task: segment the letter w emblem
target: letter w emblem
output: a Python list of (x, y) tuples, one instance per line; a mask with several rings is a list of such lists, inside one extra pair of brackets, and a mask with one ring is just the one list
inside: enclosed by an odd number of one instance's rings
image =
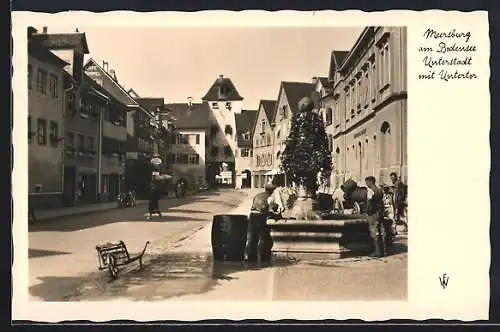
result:
[(439, 277), (439, 280), (442, 288), (445, 289), (448, 285), (449, 277), (445, 272), (443, 275)]

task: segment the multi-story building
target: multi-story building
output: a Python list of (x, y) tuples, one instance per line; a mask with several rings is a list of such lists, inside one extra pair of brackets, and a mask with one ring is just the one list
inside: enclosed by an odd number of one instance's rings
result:
[(263, 188), (269, 179), (270, 174), (267, 174), (273, 170), (274, 162), (273, 154), (274, 152), (274, 144), (272, 123), (274, 122), (274, 116), (276, 105), (276, 101), (268, 100), (260, 100), (259, 107), (253, 125), (253, 134), (252, 138), (253, 144), (253, 171), (253, 188)]
[(210, 183), (218, 182), (217, 183), (234, 187), (235, 181), (235, 153), (237, 146), (235, 115), (241, 113), (243, 100), (230, 79), (220, 75), (216, 80), (202, 99), (205, 102), (207, 102), (211, 110), (209, 120), (209, 152), (207, 155), (207, 181)]
[(28, 32), (28, 145), (28, 179), (29, 199), (35, 209), (61, 206), (62, 202), (64, 162), (64, 146), (62, 142), (64, 135), (64, 93), (63, 86), (64, 68), (68, 63), (54, 54), (35, 37), (37, 33), (35, 29), (29, 27)]
[[(67, 93), (65, 122), (65, 160), (64, 187), (65, 201), (66, 205), (71, 205), (77, 202), (95, 202), (97, 199), (97, 179), (99, 162), (100, 156), (98, 152), (98, 147), (100, 138), (101, 118), (100, 113), (103, 106), (107, 103), (109, 99), (90, 78), (84, 75), (82, 84), (75, 89)], [(66, 84), (72, 84), (69, 74)], [(76, 103), (76, 95), (81, 102)]]
[(63, 189), (65, 205), (72, 205), (76, 202), (95, 202), (97, 195), (97, 182), (98, 156), (96, 152), (99, 132), (99, 109), (97, 105), (102, 99), (98, 92), (93, 88), (90, 79), (83, 74), (83, 58), (89, 51), (85, 34), (77, 32), (71, 33), (49, 33), (45, 27), (42, 33), (33, 35), (40, 43), (50, 49), (52, 53), (62, 58), (67, 62), (64, 75), (65, 102), (64, 133), (64, 185)]
[(201, 184), (205, 184), (210, 171), (207, 167), (206, 156), (210, 146), (208, 140), (207, 135), (209, 131), (210, 108), (207, 102), (199, 103), (193, 103), (191, 100), (187, 103), (178, 103), (166, 104), (160, 117), (163, 127), (168, 127), (171, 121), (175, 122), (174, 140), (170, 147), (170, 155), (167, 159), (167, 163), (171, 164), (171, 174), (173, 177), (172, 181), (175, 183), (181, 179), (185, 181), (190, 189), (196, 189)]
[(273, 167), (269, 174), (274, 174), (279, 182), (285, 185), (285, 177), (282, 169), (281, 168), (281, 156), (285, 148), (291, 126), (292, 116), (299, 111), (299, 101), (304, 97), (311, 97), (314, 87), (312, 83), (296, 82), (281, 82), (276, 106), (272, 113), (273, 136), (274, 148), (272, 156), (272, 165)]
[(396, 171), (406, 182), (407, 174), (407, 34), (405, 27), (367, 27), (363, 31), (351, 50), (345, 55), (333, 56), (329, 78), (334, 85), (332, 96), (333, 110), (333, 125), (328, 127), (329, 134), (333, 135), (334, 141), (333, 154), (335, 187), (350, 178), (361, 182), (368, 175), (374, 175), (380, 183), (388, 183), (389, 172)]
[(235, 114), (236, 133), (237, 145), (236, 144), (235, 158), (236, 188), (251, 188), (252, 178), (253, 144), (252, 145), (253, 131), (253, 126), (258, 112), (254, 110), (242, 110), (240, 114)]
[(108, 70), (108, 63), (104, 61), (102, 67), (93, 59), (89, 59), (84, 67), (85, 74), (89, 77), (99, 86), (109, 99), (106, 104), (100, 106), (101, 127), (99, 131), (103, 134), (99, 138), (100, 155), (98, 167), (97, 186), (99, 200), (114, 200), (117, 193), (124, 189), (127, 131), (127, 120), (129, 112), (142, 108), (127, 92), (118, 82), (114, 70)]

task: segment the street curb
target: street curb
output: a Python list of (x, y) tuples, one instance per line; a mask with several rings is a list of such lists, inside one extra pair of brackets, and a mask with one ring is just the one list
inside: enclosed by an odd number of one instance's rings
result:
[[(71, 217), (75, 216), (79, 216), (86, 215), (94, 213), (104, 212), (113, 210), (118, 209), (116, 206), (108, 207), (110, 208), (105, 208), (94, 210), (83, 211), (53, 216), (40, 217), (36, 217), (36, 222), (30, 221), (30, 223), (36, 223), (39, 221), (47, 220), (58, 219), (65, 217), (71, 216)], [(140, 206), (145, 205), (149, 202), (145, 202), (141, 201), (136, 203), (136, 206)], [(35, 217), (36, 215), (36, 210), (35, 212)]]

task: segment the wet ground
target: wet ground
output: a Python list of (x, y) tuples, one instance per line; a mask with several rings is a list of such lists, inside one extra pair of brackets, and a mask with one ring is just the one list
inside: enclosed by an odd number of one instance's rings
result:
[[(29, 286), (30, 300), (55, 301), (67, 300), (82, 283), (98, 285), (102, 288), (107, 283), (101, 279), (106, 276), (106, 272), (97, 272), (97, 253), (95, 246), (102, 243), (123, 240), (126, 244), (132, 255), (142, 249), (146, 241), (152, 241), (145, 257), (164, 252), (183, 239), (188, 237), (210, 223), (214, 214), (228, 212), (236, 207), (247, 196), (233, 190), (223, 190), (216, 192), (210, 192), (194, 197), (160, 201), (160, 207), (164, 215), (162, 219), (156, 218), (147, 222), (144, 217), (146, 206), (92, 213), (37, 222), (29, 226), (29, 248), (28, 252), (29, 272)], [(134, 268), (139, 264), (135, 262), (129, 268)]]
[[(301, 260), (279, 257), (275, 257), (270, 265), (259, 266), (255, 263), (233, 262), (213, 262), (211, 253), (190, 253), (174, 252), (149, 256), (142, 270), (138, 270), (138, 264), (124, 269), (117, 280), (112, 280), (105, 272), (92, 274), (80, 280), (64, 294), (44, 294), (44, 299), (50, 301), (111, 301), (116, 300), (139, 301), (188, 300), (278, 300), (282, 301), (333, 300), (405, 300), (407, 296), (407, 259), (405, 239), (397, 242), (392, 255), (381, 259), (361, 257), (331, 260)], [(40, 285), (32, 287), (31, 292), (42, 297)], [(63, 283), (62, 279), (45, 282)]]

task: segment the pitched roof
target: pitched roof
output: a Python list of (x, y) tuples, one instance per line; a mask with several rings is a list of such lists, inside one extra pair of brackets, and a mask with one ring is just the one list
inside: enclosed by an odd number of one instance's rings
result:
[[(299, 110), (298, 104), (300, 100), (304, 97), (310, 97), (314, 89), (313, 83), (293, 82), (282, 82), (282, 87), (285, 94), (287, 98), (288, 103), (292, 113), (297, 113)], [(274, 122), (274, 117), (273, 120)]]
[(108, 84), (103, 83), (103, 88), (107, 91), (116, 99), (125, 105), (130, 106), (139, 106), (136, 100), (131, 97), (129, 93), (104, 70), (96, 61), (91, 58), (87, 62), (84, 67), (84, 71), (86, 72), (89, 66), (95, 66), (101, 72), (103, 81), (107, 81)]
[[(254, 123), (257, 117), (258, 111), (254, 110), (242, 110), (241, 114), (235, 114), (236, 129), (237, 139), (237, 145), (240, 147), (252, 147), (252, 135), (254, 127)], [(243, 134), (248, 132), (251, 133), (248, 140), (243, 139)]]
[(175, 127), (181, 129), (197, 129), (208, 128), (209, 124), (209, 120), (210, 108), (207, 102), (201, 103), (192, 103), (190, 109), (188, 103), (173, 103), (164, 105), (164, 109), (170, 112), (168, 117), (172, 117)]
[(147, 110), (152, 113), (156, 113), (157, 108), (163, 108), (164, 104), (164, 98), (136, 98), (135, 100), (142, 106)]
[(339, 68), (346, 57), (349, 53), (349, 51), (332, 51), (330, 63), (329, 73), (329, 77), (327, 77), (331, 80), (333, 80), (335, 73), (338, 67)]
[(204, 101), (236, 101), (243, 100), (243, 97), (240, 96), (233, 83), (230, 78), (226, 78), (221, 75), (216, 80), (202, 99)]
[(332, 83), (327, 77), (318, 77), (318, 79), (326, 90), (332, 89), (333, 88), (333, 84)]
[(38, 41), (44, 46), (50, 49), (61, 49), (74, 48), (79, 45), (82, 45), (84, 54), (89, 54), (89, 51), (86, 38), (85, 33), (75, 33), (53, 34), (49, 34), (43, 33), (41, 34), (37, 33), (31, 35), (31, 38)]
[(239, 133), (243, 133), (254, 130), (253, 129), (253, 124), (257, 115), (258, 112), (255, 110), (242, 110), (242, 112), (238, 114), (235, 114), (236, 132)]
[(69, 64), (54, 54), (47, 48), (39, 44), (35, 41), (30, 41), (28, 44), (28, 54), (41, 61), (50, 63), (57, 66), (62, 68)]
[(274, 120), (273, 116), (274, 114), (277, 102), (276, 100), (262, 100), (260, 101), (259, 110), (261, 105), (263, 107), (267, 118), (269, 122), (273, 122)]

